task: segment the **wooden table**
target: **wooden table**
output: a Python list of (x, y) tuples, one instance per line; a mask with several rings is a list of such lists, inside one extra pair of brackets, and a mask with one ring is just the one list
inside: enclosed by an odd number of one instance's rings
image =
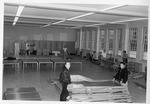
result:
[(7, 88), (6, 92), (4, 94), (4, 100), (41, 100), (40, 96), (36, 90), (36, 88), (34, 87), (24, 87), (20, 88)]
[(56, 69), (56, 65), (59, 64), (65, 64), (67, 62), (63, 59), (50, 59), (53, 63), (54, 67), (53, 66), (53, 71), (54, 73)]
[(27, 56), (18, 56), (15, 58), (20, 59), (60, 59), (62, 58), (57, 56), (51, 55), (27, 55), (29, 56), (25, 55)]
[(5, 100), (34, 100), (32, 101), (37, 100), (41, 100), (40, 96), (39, 96), (38, 92), (30, 92), (26, 93), (13, 93), (7, 94), (7, 96)]
[(67, 61), (73, 64), (80, 64), (80, 70), (82, 70), (82, 62), (77, 60), (73, 60), (75, 59)]
[(36, 92), (37, 91), (35, 87), (23, 87), (19, 88), (7, 88), (6, 93), (14, 93), (18, 92), (19, 93), (32, 92)]
[(32, 64), (36, 64), (37, 68), (37, 72), (38, 70), (38, 63), (36, 59), (24, 59), (22, 60), (23, 64), (23, 74), (24, 72), (24, 68), (25, 64), (30, 64), (28, 63)]
[(39, 69), (40, 72), (40, 66), (42, 64), (51, 64), (52, 66), (52, 72), (53, 70), (53, 62), (51, 60), (47, 59), (37, 59), (39, 67), (38, 69)]
[(79, 63), (81, 67), (80, 68), (82, 71), (82, 62), (77, 60), (70, 60), (58, 59), (52, 59), (50, 60), (54, 62), (54, 66), (53, 70), (55, 73), (56, 67), (56, 65), (59, 64), (65, 64), (66, 62), (75, 63)]
[(15, 71), (16, 69), (19, 74), (20, 70), (20, 61), (18, 60), (3, 60), (3, 66), (6, 65), (15, 65)]

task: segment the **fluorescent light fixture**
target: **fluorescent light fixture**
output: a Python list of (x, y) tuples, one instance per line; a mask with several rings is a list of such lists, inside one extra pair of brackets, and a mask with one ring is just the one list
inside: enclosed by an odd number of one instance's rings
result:
[(13, 27), (16, 23), (16, 22), (15, 20), (13, 23)]
[(19, 18), (20, 17), (15, 17), (14, 22), (17, 22)]
[(120, 5), (114, 6), (100, 10), (101, 11), (105, 11), (114, 9), (119, 8), (125, 6), (127, 6), (127, 4), (122, 4), (124, 5)]
[(88, 13), (81, 15), (70, 18), (66, 19), (68, 20), (71, 20), (79, 18), (90, 15), (94, 14), (94, 12), (89, 12), (91, 13)]
[(46, 27), (51, 25), (52, 24), (48, 24), (41, 27)]
[(15, 25), (19, 18), (19, 17), (21, 14), (24, 8), (24, 6), (19, 6), (17, 11), (16, 16), (14, 19), (13, 26)]
[(65, 21), (66, 20), (62, 20), (57, 22), (52, 23), (53, 25), (58, 24)]
[(18, 18), (21, 14), (24, 8), (24, 6), (19, 6), (18, 10), (17, 11), (16, 16), (18, 16)]

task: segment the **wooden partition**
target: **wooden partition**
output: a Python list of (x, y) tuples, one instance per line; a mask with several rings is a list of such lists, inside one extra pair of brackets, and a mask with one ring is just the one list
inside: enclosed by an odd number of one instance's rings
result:
[(15, 47), (14, 46), (16, 42), (19, 43), (20, 52), (22, 52), (24, 50), (25, 52), (26, 48), (26, 43), (34, 44), (36, 49), (37, 50), (41, 50), (42, 52), (46, 50), (49, 51), (50, 54), (52, 51), (60, 51), (62, 50), (64, 45), (66, 45), (68, 49), (69, 53), (75, 53), (75, 42), (73, 41), (56, 41), (40, 40), (25, 40), (27, 41), (22, 40), (16, 41), (12, 41), (4, 40), (4, 48), (3, 53), (4, 57), (9, 56), (13, 56), (14, 54), (15, 49), (14, 49)]

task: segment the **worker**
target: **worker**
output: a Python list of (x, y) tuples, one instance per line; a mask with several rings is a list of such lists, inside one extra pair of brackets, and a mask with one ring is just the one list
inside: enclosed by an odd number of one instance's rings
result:
[(68, 101), (66, 100), (70, 98), (69, 93), (69, 91), (67, 89), (68, 84), (71, 84), (71, 80), (69, 70), (70, 70), (70, 66), (71, 66), (69, 62), (66, 62), (61, 73), (60, 74), (59, 80), (62, 85), (62, 91), (60, 95), (60, 101)]
[(64, 59), (66, 59), (68, 54), (68, 50), (65, 44), (63, 48), (63, 53)]
[(127, 86), (128, 77), (128, 73), (127, 69), (125, 65), (125, 63), (121, 62), (119, 66), (117, 74), (114, 76), (113, 81), (117, 82), (124, 86)]
[(122, 58), (123, 62), (127, 65), (128, 61), (128, 56), (126, 52), (127, 51), (123, 51), (123, 55)]

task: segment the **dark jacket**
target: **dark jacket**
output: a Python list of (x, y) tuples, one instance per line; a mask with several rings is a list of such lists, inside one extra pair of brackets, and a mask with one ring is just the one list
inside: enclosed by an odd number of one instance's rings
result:
[(67, 70), (65, 66), (63, 69), (63, 70), (60, 75), (59, 79), (60, 83), (63, 83), (70, 84), (71, 82), (70, 74), (68, 68)]
[(126, 83), (128, 79), (128, 72), (126, 68), (124, 69), (119, 68), (119, 69), (116, 75), (114, 77), (116, 81), (117, 79), (120, 83), (121, 80), (123, 83)]
[(67, 89), (68, 84), (72, 83), (71, 82), (70, 74), (68, 68), (67, 70), (65, 66), (63, 69), (63, 70), (60, 75), (59, 80), (62, 85), (62, 91), (60, 95), (60, 101), (66, 101), (67, 100), (67, 96), (69, 96), (69, 93)]

